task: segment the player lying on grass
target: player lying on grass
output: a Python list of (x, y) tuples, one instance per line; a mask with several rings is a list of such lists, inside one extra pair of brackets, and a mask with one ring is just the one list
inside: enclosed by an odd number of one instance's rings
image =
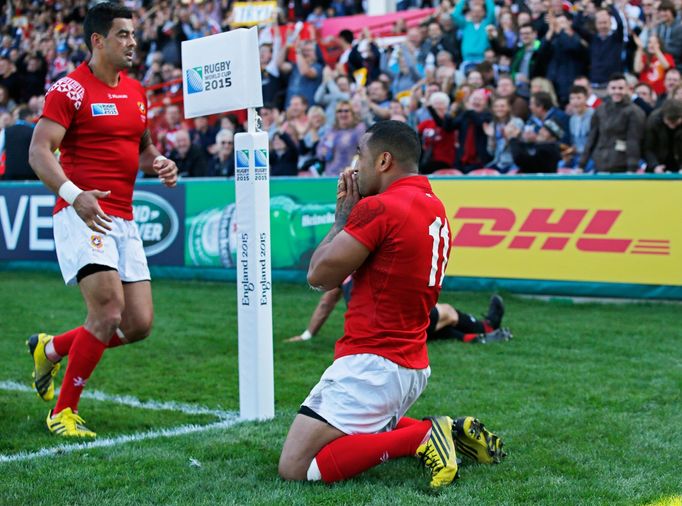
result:
[(421, 150), (417, 134), (404, 123), (388, 120), (373, 125), (361, 138), (354, 170), (343, 172), (339, 178), (335, 221), (330, 231), (311, 257), (307, 280), (315, 288), (326, 291), (339, 287), (344, 279), (353, 272), (354, 289), (345, 318), (344, 336), (336, 342), (334, 361), (304, 401), (291, 426), (283, 446), (278, 469), (281, 477), (288, 480), (322, 480), (328, 483), (350, 478), (389, 459), (417, 456), (431, 472), (430, 486), (439, 487), (451, 483), (457, 474), (456, 448), (482, 462), (492, 463), (502, 458), (502, 442), (473, 417), (463, 417), (454, 421), (446, 415), (419, 420), (404, 416), (425, 388), (430, 372), (426, 343), (429, 311), (436, 305), (451, 245), (451, 234), (444, 207), (431, 188), (427, 178), (417, 174)]
[[(472, 315), (460, 311), (449, 304), (438, 302), (429, 314), (429, 325), (427, 329), (427, 341), (437, 339), (454, 339), (464, 342), (479, 343), (483, 344), (498, 341), (507, 341), (513, 337), (509, 329), (500, 326), (504, 315), (504, 306), (502, 298), (496, 294), (491, 297), (486, 316), (481, 320)], [(312, 314), (306, 330), (299, 335), (289, 338), (286, 342), (295, 342), (309, 340), (318, 333), (343, 295), (347, 306), (351, 296), (352, 286), (352, 276), (348, 276), (341, 287), (323, 293), (317, 306)]]

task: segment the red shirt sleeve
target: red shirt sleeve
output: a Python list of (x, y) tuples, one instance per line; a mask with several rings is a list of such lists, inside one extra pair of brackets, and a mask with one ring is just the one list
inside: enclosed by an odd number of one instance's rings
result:
[(71, 78), (65, 77), (56, 82), (50, 89), (46, 95), (45, 104), (42, 116), (58, 123), (68, 130), (77, 112), (83, 104), (85, 92), (83, 87), (78, 82)]
[(360, 242), (371, 251), (375, 251), (384, 239), (388, 230), (385, 205), (380, 198), (376, 196), (362, 198), (354, 207), (351, 212), (344, 230), (350, 235)]
[(671, 54), (667, 53), (664, 53), (665, 60), (667, 61), (670, 67), (675, 67), (675, 62), (674, 58)]
[(145, 117), (145, 129), (149, 128), (148, 119), (148, 101), (146, 92), (144, 87), (137, 81), (131, 79), (131, 82), (135, 85), (141, 96), (141, 100), (138, 103), (138, 108), (140, 115)]

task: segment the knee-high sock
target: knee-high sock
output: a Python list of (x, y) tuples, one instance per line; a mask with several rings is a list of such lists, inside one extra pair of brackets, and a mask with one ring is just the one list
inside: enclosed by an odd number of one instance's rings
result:
[(477, 333), (475, 334), (492, 332), (494, 329), (484, 320), (479, 320), (473, 315), (461, 312), (457, 310), (458, 316), (458, 323), (452, 327), (465, 334), (472, 333)]
[(412, 419), (408, 419), (403, 422), (403, 428), (387, 432), (375, 434), (361, 434), (344, 436), (333, 441), (327, 445), (316, 455), (315, 459), (323, 481), (329, 483), (350, 478), (389, 459), (415, 455), (416, 450), (428, 435), (432, 425), (430, 419), (415, 423), (409, 423)]
[[(76, 336), (82, 327), (83, 326), (79, 326), (62, 334), (54, 336), (52, 340), (53, 347), (55, 352), (60, 358), (68, 355), (72, 344)], [(48, 356), (48, 359), (52, 360), (52, 357)]]
[[(68, 355), (74, 340), (77, 334), (82, 327), (82, 326), (68, 331), (62, 334), (54, 336), (52, 342), (53, 349), (55, 354), (51, 354), (48, 347), (46, 347), (46, 352), (48, 359), (54, 362), (58, 362), (62, 358)], [(112, 336), (106, 348), (114, 348), (123, 345), (128, 344), (119, 328)]]
[(398, 422), (394, 430), (397, 430), (408, 427), (421, 422), (423, 420), (420, 420), (403, 416)]
[(78, 404), (83, 388), (100, 360), (107, 345), (103, 343), (83, 327), (80, 327), (79, 331), (75, 337), (69, 352), (68, 364), (58, 399), (52, 414), (56, 414), (68, 407), (77, 412)]
[(124, 345), (129, 344), (129, 341), (125, 337), (122, 331), (118, 328), (114, 333), (111, 338), (106, 348), (113, 348)]

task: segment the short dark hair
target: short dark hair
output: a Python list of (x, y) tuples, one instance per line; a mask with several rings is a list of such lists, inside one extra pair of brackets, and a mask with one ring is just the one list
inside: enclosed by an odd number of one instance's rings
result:
[(352, 31), (347, 29), (343, 29), (339, 34), (339, 37), (349, 44), (353, 44), (352, 43), (354, 39), (354, 35)]
[(582, 94), (586, 96), (587, 98), (588, 94), (588, 89), (583, 86), (577, 85), (575, 85), (571, 87), (569, 94)]
[(29, 108), (25, 105), (19, 105), (15, 110), (18, 119), (21, 120), (27, 120), (31, 118), (33, 114)]
[(112, 26), (113, 20), (117, 18), (132, 19), (132, 11), (126, 7), (113, 2), (104, 2), (96, 5), (88, 10), (84, 22), (84, 36), (87, 47), (92, 52), (91, 36), (96, 33), (106, 37)]
[(658, 11), (670, 11), (674, 17), (676, 14), (676, 10), (673, 2), (669, 0), (662, 0), (659, 5), (658, 7)]
[(367, 132), (370, 136), (367, 142), (367, 146), (371, 154), (375, 157), (382, 152), (390, 152), (399, 165), (418, 167), (421, 156), (421, 143), (415, 130), (403, 122), (392, 120), (384, 120), (376, 123), (369, 128)]
[(671, 99), (667, 99), (661, 107), (661, 114), (664, 119), (673, 120), (678, 120), (682, 118), (682, 103), (678, 100)]
[(548, 92), (541, 91), (533, 93), (531, 97), (537, 105), (541, 106), (545, 111), (549, 111), (554, 105), (552, 97)]
[(640, 81), (640, 82), (637, 83), (634, 88), (636, 89), (640, 87), (644, 87), (649, 88), (647, 89), (651, 92), (655, 91), (653, 89), (648, 83)]
[(536, 30), (534, 26), (530, 23), (525, 23), (520, 26), (519, 27), (519, 31), (524, 28), (529, 28), (534, 32), (536, 32)]
[(489, 72), (494, 70), (493, 64), (488, 61), (484, 61), (480, 63), (475, 67), (478, 72), (479, 70), (479, 73)]
[(621, 73), (612, 73), (609, 77), (608, 81), (609, 83), (614, 81), (625, 80), (626, 80), (625, 76)]
[(308, 107), (309, 104), (307, 99), (305, 96), (298, 94), (292, 94), (289, 100), (289, 105), (293, 98), (299, 98), (305, 107)]
[(388, 93), (390, 90), (389, 85), (385, 82), (379, 79), (376, 79), (369, 84), (378, 83), (383, 87), (384, 91)]

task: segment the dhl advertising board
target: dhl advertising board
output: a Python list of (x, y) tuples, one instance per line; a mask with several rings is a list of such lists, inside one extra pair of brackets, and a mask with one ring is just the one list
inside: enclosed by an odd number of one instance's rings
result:
[(682, 216), (682, 179), (655, 180), (645, 179), (615, 180), (586, 178), (562, 180), (539, 178), (517, 178), (513, 179), (432, 180), (434, 191), (443, 200), (451, 221), (453, 236), (453, 248), (446, 275), (458, 277), (468, 277), (673, 286), (682, 288), (682, 225), (678, 222)]

